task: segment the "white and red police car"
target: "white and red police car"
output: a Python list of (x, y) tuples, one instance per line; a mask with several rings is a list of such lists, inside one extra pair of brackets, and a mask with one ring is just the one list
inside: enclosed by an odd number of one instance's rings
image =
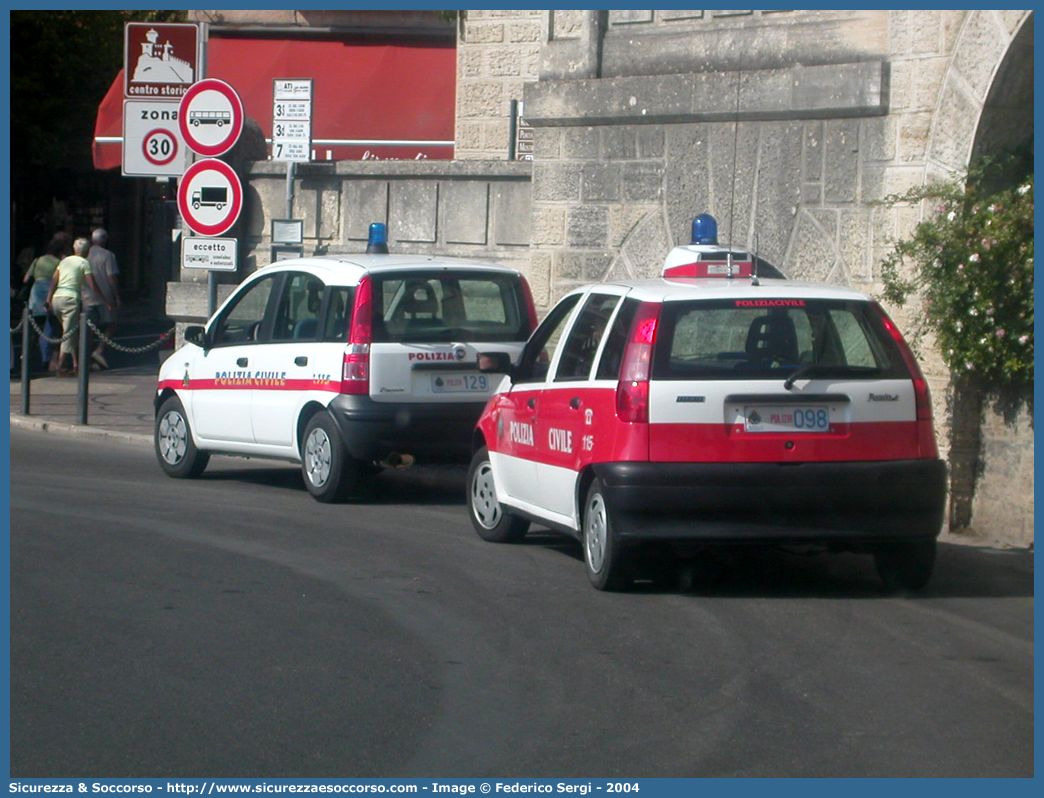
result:
[[(920, 588), (930, 579), (944, 510), (946, 468), (937, 453), (928, 387), (900, 331), (871, 297), (846, 288), (792, 282), (748, 254), (723, 250), (711, 244), (675, 248), (660, 279), (599, 284), (573, 290), (556, 305), (532, 336), (516, 364), (503, 355), (480, 356), (480, 366), (489, 373), (507, 373), (477, 424), (468, 479), (469, 513), (477, 533), (487, 541), (506, 542), (521, 539), (532, 521), (580, 538), (590, 581), (599, 589), (623, 589), (631, 583), (644, 549), (707, 544), (756, 543), (803, 544), (872, 553), (882, 580), (890, 587)], [(713, 229), (713, 221), (699, 217), (702, 231)]]
[(423, 256), (368, 254), (284, 260), (263, 268), (244, 281), (205, 325), (186, 328), (184, 345), (161, 365), (156, 396), (155, 448), (161, 468), (172, 477), (198, 477), (212, 453), (300, 461), (307, 489), (318, 501), (337, 501), (357, 497), (367, 478), (382, 465), (468, 460), (472, 430), (496, 382), (476, 369), (479, 348), (517, 357), (537, 322), (530, 289), (519, 271), (490, 263)]

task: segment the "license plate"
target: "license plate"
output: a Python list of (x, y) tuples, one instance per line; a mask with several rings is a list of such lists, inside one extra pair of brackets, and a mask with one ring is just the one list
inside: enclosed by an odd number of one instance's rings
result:
[(456, 374), (452, 375), (431, 375), (432, 391), (435, 393), (456, 393), (489, 392), (488, 376), (484, 374)]
[(830, 413), (827, 405), (802, 405), (798, 406), (776, 405), (758, 405), (744, 407), (745, 431), (753, 433), (770, 432), (807, 433), (823, 433), (830, 431)]

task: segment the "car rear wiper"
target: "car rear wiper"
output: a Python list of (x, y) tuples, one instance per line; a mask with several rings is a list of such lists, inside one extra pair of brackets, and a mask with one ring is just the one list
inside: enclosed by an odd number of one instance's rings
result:
[(880, 373), (880, 369), (876, 367), (856, 366), (849, 366), (838, 364), (809, 363), (801, 366), (789, 375), (784, 384), (784, 389), (791, 390), (797, 380), (815, 373), (836, 375), (857, 374), (864, 377)]

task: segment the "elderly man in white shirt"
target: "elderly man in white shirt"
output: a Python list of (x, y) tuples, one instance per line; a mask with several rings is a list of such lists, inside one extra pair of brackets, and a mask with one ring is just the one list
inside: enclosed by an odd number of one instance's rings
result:
[[(119, 270), (115, 254), (105, 247), (109, 237), (106, 230), (98, 228), (92, 232), (92, 244), (88, 256), (91, 266), (96, 290), (85, 286), (83, 290), (83, 302), (84, 308), (99, 329), (110, 339), (115, 332), (116, 314), (120, 306), (120, 298), (117, 279)], [(104, 356), (105, 342), (100, 337), (90, 357), (102, 368), (107, 368), (108, 364)]]

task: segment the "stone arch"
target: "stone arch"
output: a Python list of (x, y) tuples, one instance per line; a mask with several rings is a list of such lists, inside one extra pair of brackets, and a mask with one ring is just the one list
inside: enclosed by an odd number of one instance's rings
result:
[[(946, 179), (965, 170), (976, 157), (1002, 152), (1033, 139), (1033, 11), (970, 11), (961, 27), (943, 80), (929, 137), (925, 179)], [(1032, 433), (1020, 435), (1018, 440), (1007, 430), (1003, 447), (989, 446), (985, 429), (993, 420), (974, 381), (955, 375), (950, 387), (949, 424), (950, 505), (949, 522), (951, 530), (970, 527), (976, 504), (990, 522), (1032, 527), (1032, 502), (1022, 508), (1005, 486), (1032, 481)], [(1002, 476), (992, 481), (984, 458), (989, 450), (989, 457), (1000, 461)]]
[[(1005, 81), (1024, 80), (1020, 73), (1028, 72), (1030, 98), (1032, 98), (1032, 64), (1028, 71), (1017, 63), (1019, 53), (1032, 52), (1033, 11), (974, 10), (968, 12), (957, 38), (942, 84), (929, 135), (926, 177), (944, 179), (967, 168), (973, 156), (981, 153), (987, 139), (980, 137), (980, 126), (992, 105), (991, 100), (999, 101), (1005, 95), (1001, 88)], [(1032, 126), (1032, 104), (1027, 118)]]
[(663, 208), (644, 214), (626, 235), (616, 256), (603, 277), (607, 280), (622, 279), (641, 279), (659, 276), (663, 266), (663, 255), (673, 247), (666, 213)]

